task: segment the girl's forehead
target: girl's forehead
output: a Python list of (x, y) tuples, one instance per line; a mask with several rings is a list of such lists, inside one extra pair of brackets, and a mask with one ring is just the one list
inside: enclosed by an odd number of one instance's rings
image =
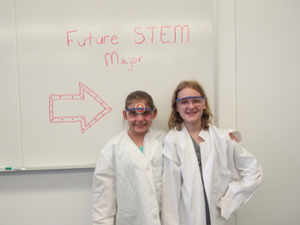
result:
[(141, 103), (142, 104), (146, 106), (144, 107), (150, 108), (150, 107), (147, 102), (146, 100), (142, 99), (138, 99), (134, 100), (129, 104), (127, 108), (135, 108), (136, 106), (137, 105)]
[(185, 88), (178, 92), (177, 98), (182, 98), (190, 96), (201, 96), (201, 95), (198, 91), (194, 89), (189, 87), (185, 87)]

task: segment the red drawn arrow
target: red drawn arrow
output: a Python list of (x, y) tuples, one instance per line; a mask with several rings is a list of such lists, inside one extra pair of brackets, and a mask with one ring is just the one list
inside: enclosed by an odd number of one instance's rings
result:
[[(96, 93), (86, 86), (81, 83), (79, 83), (79, 94), (55, 95), (50, 95), (49, 98), (49, 111), (50, 123), (69, 123), (80, 122), (81, 126), (81, 130), (82, 134), (86, 131), (103, 117), (107, 114), (113, 109), (105, 103)], [(55, 101), (70, 100), (77, 100), (81, 101), (86, 99), (85, 93), (86, 95), (86, 93), (99, 104), (104, 108), (94, 117), (87, 123), (86, 120), (86, 116), (78, 115), (80, 116), (54, 116), (54, 103)]]

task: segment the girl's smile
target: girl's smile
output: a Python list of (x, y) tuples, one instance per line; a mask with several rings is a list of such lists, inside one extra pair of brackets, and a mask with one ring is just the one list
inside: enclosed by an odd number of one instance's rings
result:
[[(152, 124), (152, 121), (156, 116), (157, 111), (153, 111), (153, 113), (149, 114), (150, 113), (146, 110), (141, 110), (141, 113), (139, 113), (139, 110), (135, 110), (130, 112), (126, 112), (124, 109), (123, 113), (124, 119), (127, 120), (130, 130), (128, 131), (129, 135), (133, 135), (136, 136), (145, 135)], [(141, 105), (145, 106), (146, 109), (151, 107), (149, 106), (145, 100), (141, 99), (142, 100), (135, 100), (130, 104), (128, 105), (127, 109), (131, 109), (133, 108), (135, 109), (137, 105)]]

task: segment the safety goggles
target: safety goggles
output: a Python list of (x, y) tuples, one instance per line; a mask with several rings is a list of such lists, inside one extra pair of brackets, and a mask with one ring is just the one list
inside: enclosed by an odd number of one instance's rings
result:
[(153, 111), (154, 113), (155, 108), (149, 108), (139, 107), (137, 108), (131, 108), (125, 109), (126, 111), (126, 115), (127, 113), (128, 118), (136, 118), (140, 115), (141, 115), (145, 118), (151, 118), (153, 115)]
[(187, 107), (192, 103), (195, 107), (198, 106), (203, 106), (205, 103), (205, 97), (203, 96), (187, 96), (189, 97), (185, 97), (180, 99), (176, 99), (175, 101), (179, 106), (183, 107)]

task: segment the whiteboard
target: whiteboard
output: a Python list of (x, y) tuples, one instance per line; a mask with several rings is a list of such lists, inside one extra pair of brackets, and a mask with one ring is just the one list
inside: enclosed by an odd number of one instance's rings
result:
[[(20, 156), (23, 167), (32, 168), (84, 167), (94, 165), (102, 148), (108, 140), (126, 128), (122, 115), (126, 96), (132, 91), (143, 90), (151, 94), (158, 109), (158, 115), (153, 124), (153, 128), (167, 131), (167, 121), (170, 114), (172, 93), (179, 82), (188, 79), (195, 79), (203, 84), (210, 99), (210, 105), (214, 105), (213, 49), (212, 26), (212, 2), (207, 0), (191, 1), (140, 1), (136, 0), (120, 1), (89, 0), (85, 1), (15, 0), (15, 33), (17, 58), (16, 63), (17, 71), (13, 81), (18, 84), (18, 88), (13, 87), (14, 92), (18, 92), (19, 99), (15, 109), (20, 116), (10, 115), (12, 120), (20, 118), (21, 147)], [(16, 131), (14, 136), (20, 135)]]
[(21, 139), (20, 132), (20, 119), (19, 96), (18, 84), (17, 67), (16, 37), (15, 29), (15, 25), (14, 2), (10, 0), (1, 0), (0, 15), (0, 42), (1, 40), (0, 49), (0, 108), (1, 106), (0, 115), (0, 168), (8, 165), (21, 166), (22, 164)]

